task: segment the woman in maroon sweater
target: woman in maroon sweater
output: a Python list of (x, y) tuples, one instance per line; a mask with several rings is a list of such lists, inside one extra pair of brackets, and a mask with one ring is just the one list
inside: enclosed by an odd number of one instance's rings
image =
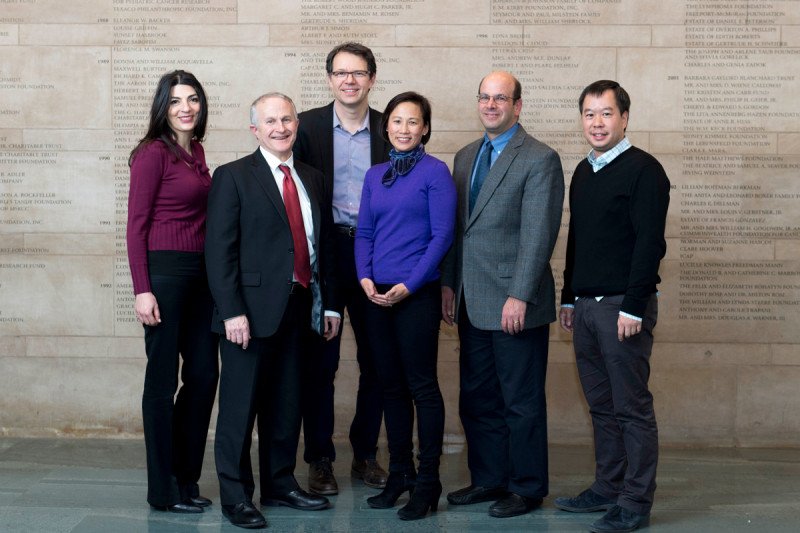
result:
[[(207, 118), (207, 101), (202, 86), (191, 73), (178, 70), (166, 74), (159, 80), (151, 108), (148, 132), (132, 151), (129, 160), (131, 175), (128, 205), (127, 248), (135, 298), (135, 315), (144, 328), (147, 362), (142, 403), (148, 478), (148, 501), (153, 508), (182, 513), (199, 513), (212, 502), (199, 495), (198, 480), (200, 476), (209, 422), (218, 380), (217, 336), (209, 332), (213, 305), (207, 282), (203, 257), (207, 200), (211, 179), (200, 140), (204, 137)], [(183, 359), (180, 388), (177, 398), (179, 357)]]

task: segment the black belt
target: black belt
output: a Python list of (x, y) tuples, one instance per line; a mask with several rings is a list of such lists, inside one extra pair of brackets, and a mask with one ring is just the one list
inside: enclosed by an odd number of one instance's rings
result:
[(294, 294), (298, 294), (309, 290), (308, 288), (303, 286), (301, 283), (292, 281), (290, 285), (290, 291), (289, 293), (290, 295)]
[(335, 224), (335, 228), (338, 233), (349, 236), (349, 237), (354, 238), (356, 234), (356, 228), (348, 225)]

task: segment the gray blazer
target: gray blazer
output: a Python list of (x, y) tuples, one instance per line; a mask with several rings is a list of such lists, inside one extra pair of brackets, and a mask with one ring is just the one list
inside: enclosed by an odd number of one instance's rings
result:
[(468, 205), (472, 169), (483, 139), (478, 140), (461, 149), (455, 156), (453, 175), (457, 185), (458, 197), (456, 233), (454, 244), (442, 264), (442, 285), (450, 287), (455, 291), (456, 319), (461, 303), (462, 290), (466, 302), (469, 319), (476, 328), (487, 330), (501, 330), (502, 309), (509, 295), (527, 302), (525, 330), (556, 321), (554, 281), (549, 263), (559, 231), (564, 195), (564, 178), (559, 156), (553, 149), (533, 138), (520, 126), (492, 167), (484, 182), (471, 215)]

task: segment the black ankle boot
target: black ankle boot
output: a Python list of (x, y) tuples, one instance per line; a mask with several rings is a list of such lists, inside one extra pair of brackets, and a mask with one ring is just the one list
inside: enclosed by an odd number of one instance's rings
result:
[(370, 507), (380, 509), (385, 509), (393, 507), (398, 498), (407, 490), (410, 494), (414, 494), (416, 476), (412, 473), (394, 472), (390, 472), (385, 487), (382, 492), (375, 496), (368, 498), (367, 502)]
[(442, 492), (442, 486), (439, 480), (428, 482), (421, 482), (417, 484), (409, 502), (397, 512), (401, 520), (415, 520), (423, 518), (427, 515), (429, 509), (433, 512), (437, 512), (439, 499)]

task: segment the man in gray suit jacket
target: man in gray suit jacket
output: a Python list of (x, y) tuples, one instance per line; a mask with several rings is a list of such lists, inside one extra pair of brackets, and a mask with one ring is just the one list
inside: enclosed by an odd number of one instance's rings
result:
[(508, 72), (492, 72), (480, 82), (478, 98), (479, 115), (486, 135), (456, 153), (453, 172), (458, 188), (456, 241), (442, 265), (443, 319), (451, 325), (456, 320), (461, 344), (460, 367), (460, 415), (467, 441), (471, 485), (447, 495), (449, 503), (457, 505), (496, 500), (488, 510), (493, 517), (517, 516), (537, 508), (548, 493), (547, 438), (545, 384), (550, 323), (556, 320), (554, 282), (549, 262), (560, 227), (565, 183), (559, 156), (554, 150), (530, 136), (517, 121), (522, 107), (520, 82)]

